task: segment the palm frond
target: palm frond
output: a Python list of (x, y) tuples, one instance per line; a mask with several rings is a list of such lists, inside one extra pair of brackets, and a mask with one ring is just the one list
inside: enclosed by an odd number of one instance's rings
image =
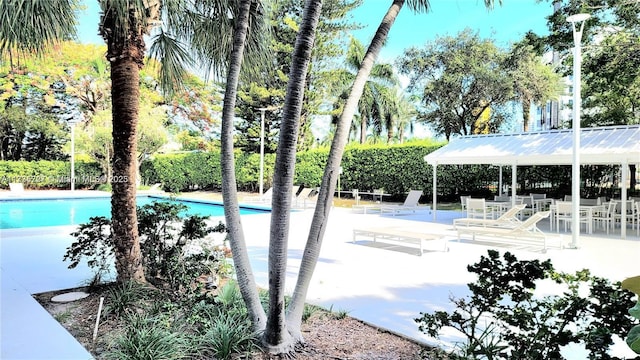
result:
[(158, 61), (159, 67), (158, 71), (163, 93), (170, 96), (179, 88), (180, 88), (188, 67), (192, 67), (194, 63), (192, 58), (188, 51), (181, 42), (161, 29), (152, 39), (152, 44), (150, 48), (150, 57), (154, 58)]
[(0, 5), (0, 54), (4, 54), (14, 49), (24, 52), (40, 53), (59, 41), (68, 40), (75, 37), (76, 13), (78, 9), (78, 0), (35, 1), (31, 0), (1, 0)]

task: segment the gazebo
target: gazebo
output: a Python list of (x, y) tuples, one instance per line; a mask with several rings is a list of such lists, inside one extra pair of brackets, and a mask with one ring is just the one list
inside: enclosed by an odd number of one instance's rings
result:
[[(502, 166), (512, 166), (512, 197), (516, 196), (517, 166), (540, 165), (571, 165), (573, 161), (573, 130), (554, 130), (549, 131), (508, 134), (474, 135), (457, 138), (441, 148), (425, 156), (425, 161), (433, 166), (433, 210), (437, 209), (437, 165), (447, 165), (488, 164)], [(622, 181), (621, 198), (627, 199), (626, 184), (629, 178), (629, 164), (640, 164), (640, 125), (583, 128), (580, 133), (580, 164), (621, 165)], [(622, 223), (621, 237), (626, 237), (626, 223)], [(626, 213), (626, 202), (622, 202), (622, 213)], [(433, 211), (434, 221), (437, 211)]]

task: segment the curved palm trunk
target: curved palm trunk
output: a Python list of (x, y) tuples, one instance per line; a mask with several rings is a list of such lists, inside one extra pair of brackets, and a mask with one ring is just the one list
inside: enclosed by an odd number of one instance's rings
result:
[(271, 225), (268, 266), (269, 270), (269, 308), (266, 329), (262, 340), (271, 353), (282, 353), (291, 351), (295, 343), (286, 326), (285, 317), (284, 298), (289, 230), (293, 180), (295, 168), (296, 144), (299, 128), (299, 120), (301, 113), (308, 70), (317, 27), (322, 6), (322, 0), (308, 0), (305, 5), (302, 23), (297, 37), (289, 76), (281, 126), (274, 175)]
[(318, 260), (323, 238), (328, 223), (328, 219), (339, 173), (339, 169), (343, 153), (348, 140), (350, 125), (356, 110), (365, 85), (375, 61), (399, 12), (404, 4), (405, 0), (395, 0), (381, 22), (363, 60), (338, 123), (323, 176), (317, 203), (309, 234), (302, 259), (297, 281), (287, 315), (287, 322), (290, 332), (298, 339), (302, 339), (300, 328), (305, 301), (310, 281)]
[(240, 4), (240, 9), (234, 32), (234, 42), (229, 65), (223, 107), (221, 138), (221, 156), (222, 190), (226, 225), (229, 236), (236, 272), (239, 287), (250, 317), (255, 332), (264, 330), (266, 323), (266, 315), (262, 307), (249, 259), (239, 210), (235, 172), (235, 165), (233, 149), (233, 139), (235, 108), (237, 93), (237, 88), (249, 23), (249, 16), (252, 0), (243, 0)]
[(144, 53), (144, 43), (141, 49), (133, 49), (129, 54), (140, 54), (140, 59), (126, 57), (111, 61), (113, 142), (114, 150), (112, 162), (113, 166), (112, 193), (112, 223), (114, 239), (116, 250), (116, 268), (119, 282), (134, 281), (144, 282), (144, 275), (138, 233), (136, 207), (136, 166), (137, 140), (136, 129), (138, 121), (139, 103), (139, 69)]
[(530, 116), (530, 112), (531, 100), (527, 97), (523, 97), (522, 100), (523, 121), (523, 132), (528, 132), (529, 126)]

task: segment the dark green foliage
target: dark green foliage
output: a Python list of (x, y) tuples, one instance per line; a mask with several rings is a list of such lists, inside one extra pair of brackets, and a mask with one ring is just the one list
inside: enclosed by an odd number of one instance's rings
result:
[[(179, 293), (195, 291), (200, 292), (198, 288), (191, 288), (195, 281), (200, 275), (213, 274), (224, 257), (223, 253), (215, 250), (203, 247), (201, 252), (190, 253), (187, 249), (187, 245), (193, 245), (195, 240), (201, 239), (213, 232), (224, 232), (224, 226), (208, 227), (205, 222), (206, 217), (194, 215), (184, 218), (180, 217), (180, 212), (185, 210), (187, 206), (172, 202), (154, 202), (138, 209), (139, 232), (141, 240), (141, 250), (143, 254), (143, 263), (145, 267), (145, 275), (149, 281), (158, 285), (163, 285)], [(179, 230), (176, 226), (180, 226)]]
[(180, 323), (169, 321), (161, 317), (150, 317), (143, 314), (131, 314), (123, 335), (119, 336), (115, 339), (114, 348), (105, 356), (109, 359), (116, 359), (120, 360), (129, 359), (133, 360), (180, 359), (190, 359), (194, 357), (195, 348), (190, 334), (182, 329)]
[[(402, 201), (410, 189), (420, 189), (426, 191), (422, 201), (427, 202), (431, 200), (433, 182), (432, 178), (433, 172), (431, 165), (424, 163), (424, 156), (436, 150), (443, 145), (423, 142), (400, 145), (357, 145), (348, 147), (344, 153), (341, 166), (343, 170), (340, 180), (342, 190), (358, 189), (362, 191), (381, 189), (395, 196), (384, 200)], [(218, 189), (222, 186), (219, 165), (219, 153), (196, 152), (187, 154), (158, 155), (142, 164), (142, 175), (146, 183), (162, 183), (166, 191), (177, 192), (198, 189)], [(498, 193), (499, 168), (494, 166), (478, 165), (439, 165), (438, 170), (438, 201), (457, 202), (460, 195), (470, 195), (489, 198)], [(518, 194), (527, 194), (533, 192), (545, 192), (550, 197), (559, 198), (571, 191), (571, 166), (520, 166), (518, 170)], [(582, 166), (583, 196), (593, 198), (600, 196), (616, 197), (620, 180), (616, 166), (593, 166)], [(295, 184), (307, 187), (316, 187), (320, 185), (329, 149), (320, 148), (298, 153), (296, 163)], [(236, 152), (236, 173), (238, 189), (242, 191), (257, 191), (259, 182), (259, 154), (246, 154)], [(275, 154), (266, 154), (264, 166), (264, 189), (271, 188), (275, 158)], [(503, 184), (511, 185), (511, 167), (503, 167)]]
[(71, 264), (67, 267), (73, 269), (80, 263), (83, 258), (87, 258), (87, 265), (94, 270), (95, 274), (91, 282), (94, 285), (100, 284), (104, 278), (110, 271), (115, 255), (113, 250), (115, 245), (111, 236), (111, 221), (105, 217), (91, 217), (89, 223), (79, 225), (78, 230), (70, 234), (77, 240), (69, 246), (63, 258), (63, 261), (71, 260)]
[[(8, 184), (15, 182), (23, 183), (24, 187), (30, 189), (66, 189), (70, 188), (70, 165), (69, 161), (52, 161), (42, 160), (40, 161), (0, 161), (0, 187), (4, 188), (8, 188)], [(75, 171), (76, 189), (81, 188), (92, 188), (106, 181), (98, 163), (79, 161), (75, 161)]]
[[(224, 232), (226, 227), (221, 223), (215, 227), (206, 226), (206, 217), (195, 215), (184, 217), (180, 213), (187, 208), (184, 205), (169, 201), (156, 201), (138, 208), (138, 227), (146, 279), (159, 287), (165, 288), (176, 297), (200, 293), (203, 284), (196, 282), (197, 278), (203, 275), (215, 275), (224, 262), (224, 251), (211, 248), (199, 241), (213, 232)], [(80, 225), (78, 230), (71, 235), (77, 239), (68, 249), (63, 259), (72, 261), (68, 268), (76, 267), (83, 259), (87, 259), (88, 265), (96, 271), (94, 282), (99, 283), (110, 269), (114, 255), (114, 247), (111, 229), (111, 221), (104, 217), (93, 217), (89, 223)]]
[[(573, 274), (557, 273), (550, 261), (520, 260), (507, 251), (501, 259), (497, 251), (489, 250), (487, 257), (482, 256), (478, 263), (468, 266), (468, 270), (478, 276), (477, 282), (467, 284), (472, 293), (470, 297), (452, 299), (457, 308), (451, 314), (439, 310), (431, 314), (421, 313), (421, 317), (417, 319), (420, 331), (437, 338), (440, 328), (452, 327), (463, 333), (467, 340), (465, 344), (459, 345), (462, 355), (471, 358), (508, 359), (562, 359), (560, 348), (571, 343), (583, 343), (592, 359), (614, 359), (608, 353), (613, 334), (624, 337), (632, 322), (632, 318), (624, 313), (633, 304), (630, 294), (620, 290), (620, 284), (612, 284), (607, 280), (593, 276), (586, 269)], [(563, 295), (538, 297), (534, 293), (539, 282), (553, 280), (563, 288)], [(588, 288), (588, 295), (583, 293)]]

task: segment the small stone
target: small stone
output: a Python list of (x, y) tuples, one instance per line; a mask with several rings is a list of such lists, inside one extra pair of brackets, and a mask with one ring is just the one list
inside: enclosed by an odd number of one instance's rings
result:
[(55, 296), (51, 299), (52, 302), (56, 302), (63, 303), (70, 302), (78, 300), (85, 298), (89, 296), (89, 294), (85, 292), (68, 292), (70, 293), (66, 293)]

